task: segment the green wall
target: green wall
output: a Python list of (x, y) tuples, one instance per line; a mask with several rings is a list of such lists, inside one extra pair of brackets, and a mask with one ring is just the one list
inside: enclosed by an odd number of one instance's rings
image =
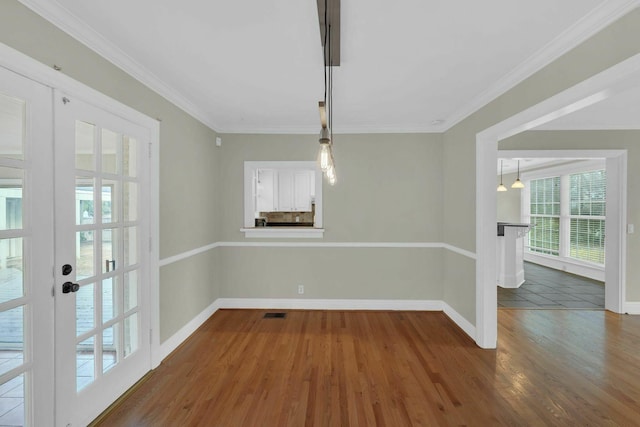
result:
[[(339, 183), (332, 187), (325, 180), (323, 186), (323, 217), (325, 232), (323, 239), (310, 239), (309, 242), (375, 242), (396, 243), (441, 242), (442, 202), (442, 134), (375, 134), (371, 135), (335, 135), (334, 149)], [(305, 298), (414, 299), (442, 299), (442, 248), (226, 248), (220, 248), (222, 263), (221, 296), (240, 298), (282, 298), (297, 297), (297, 284), (305, 285)], [(317, 135), (223, 135), (221, 173), (225, 178), (220, 200), (222, 241), (240, 242), (254, 240), (266, 242), (284, 239), (246, 239), (240, 231), (243, 221), (243, 161), (296, 160), (315, 160), (318, 148)]]

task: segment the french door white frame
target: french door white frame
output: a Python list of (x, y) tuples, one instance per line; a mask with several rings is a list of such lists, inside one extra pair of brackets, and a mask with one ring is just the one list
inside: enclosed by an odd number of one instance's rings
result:
[[(159, 289), (159, 139), (160, 126), (158, 121), (131, 108), (67, 76), (0, 42), (0, 66), (51, 88), (60, 90), (74, 97), (90, 103), (97, 107), (149, 129), (150, 135), (149, 158), (149, 174), (150, 192), (148, 200), (149, 220), (149, 305), (151, 316), (151, 331), (140, 331), (151, 335), (151, 356), (150, 365), (151, 369), (157, 367), (162, 360), (162, 353), (160, 348)], [(53, 132), (48, 143), (52, 144)]]
[[(640, 78), (640, 54), (637, 54), (578, 84), (476, 134), (476, 343), (483, 348), (497, 348), (497, 315), (496, 268), (495, 257), (497, 241), (495, 226), (497, 220), (496, 203), (496, 167), (498, 156), (498, 141), (531, 129), (596, 103), (636, 85)], [(614, 280), (621, 283), (619, 296), (605, 296), (610, 301), (609, 310), (620, 312), (626, 311), (625, 279), (626, 273), (626, 204), (615, 218), (608, 219), (618, 239), (608, 239), (606, 251), (615, 251), (618, 255), (618, 262), (611, 269), (607, 268), (607, 281)], [(626, 182), (626, 155), (607, 159), (607, 169), (617, 170)], [(626, 187), (614, 189), (610, 195), (607, 188), (607, 209), (609, 209), (609, 197), (613, 203), (619, 203), (620, 198), (624, 199)], [(613, 285), (611, 289), (619, 289)]]

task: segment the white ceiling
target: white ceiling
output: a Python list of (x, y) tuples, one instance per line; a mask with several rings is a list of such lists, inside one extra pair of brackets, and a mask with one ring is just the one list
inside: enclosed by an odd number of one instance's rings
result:
[[(637, 0), (440, 1), (410, 0), (342, 0), (341, 65), (334, 72), (334, 131), (339, 132), (424, 132), (445, 130), (637, 5)], [(219, 132), (253, 132), (316, 133), (319, 128), (317, 102), (323, 98), (323, 73), (316, 0), (247, 0), (243, 1), (201, 0), (121, 0), (99, 1), (73, 0), (19, 0), (30, 7)]]

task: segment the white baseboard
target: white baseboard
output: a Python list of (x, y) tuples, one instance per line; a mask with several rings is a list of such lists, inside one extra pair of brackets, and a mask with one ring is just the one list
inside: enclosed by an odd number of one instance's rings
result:
[[(445, 302), (438, 300), (370, 300), (344, 299), (280, 299), (258, 298), (219, 298), (173, 335), (159, 346), (158, 354), (154, 356), (154, 366), (158, 366), (162, 361), (194, 332), (210, 317), (219, 309), (289, 309), (312, 310), (381, 310), (414, 311), (442, 311), (467, 334), (475, 340), (475, 327)], [(638, 313), (640, 313), (640, 303), (638, 303)]]
[(468, 335), (475, 340), (476, 336), (476, 329), (474, 325), (461, 315), (454, 309), (446, 303), (442, 301), (443, 309), (444, 313), (455, 323)]
[(624, 313), (634, 315), (639, 315), (640, 313), (640, 302), (626, 302), (624, 305)]
[(290, 309), (313, 310), (390, 310), (423, 311), (443, 311), (442, 301), (434, 300), (379, 300), (373, 299), (369, 300), (351, 299), (297, 299), (241, 298), (222, 298), (217, 300), (219, 304), (219, 308), (256, 309)]
[(162, 343), (159, 347), (158, 354), (153, 358), (156, 363), (154, 363), (154, 367), (156, 367), (173, 351), (190, 336), (208, 319), (220, 308), (218, 299), (209, 306), (169, 338)]

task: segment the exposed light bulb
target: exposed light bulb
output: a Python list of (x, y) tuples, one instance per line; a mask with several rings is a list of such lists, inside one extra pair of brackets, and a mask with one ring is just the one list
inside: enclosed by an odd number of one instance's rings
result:
[(331, 163), (331, 149), (329, 143), (321, 143), (318, 158), (318, 163), (320, 168), (323, 172), (327, 171)]
[(327, 169), (326, 174), (330, 185), (335, 185), (337, 181), (335, 167), (331, 161), (330, 167)]

